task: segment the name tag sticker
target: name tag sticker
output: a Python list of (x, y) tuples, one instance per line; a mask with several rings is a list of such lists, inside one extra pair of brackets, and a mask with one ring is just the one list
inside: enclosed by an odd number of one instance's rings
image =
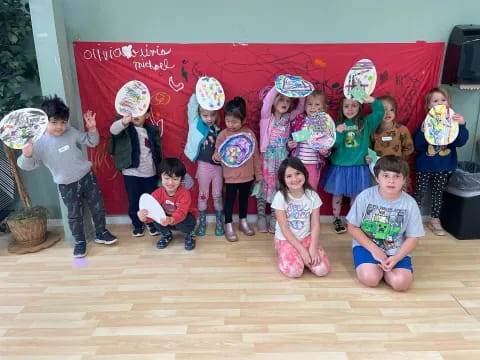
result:
[(391, 141), (392, 139), (392, 137), (390, 136), (384, 136), (383, 138), (382, 136), (382, 141)]
[(69, 145), (66, 145), (58, 149), (58, 152), (61, 153), (65, 152), (65, 151), (69, 150), (70, 146), (69, 148)]

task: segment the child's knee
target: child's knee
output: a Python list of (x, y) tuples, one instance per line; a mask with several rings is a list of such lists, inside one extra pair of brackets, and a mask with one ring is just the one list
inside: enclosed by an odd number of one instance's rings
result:
[(391, 286), (393, 290), (398, 291), (405, 291), (409, 289), (413, 281), (413, 277), (411, 276), (404, 276), (397, 274), (397, 276), (392, 276), (387, 279), (388, 284)]
[(304, 268), (302, 267), (282, 266), (282, 264), (279, 264), (279, 268), (282, 273), (283, 274), (288, 277), (291, 278), (297, 278), (302, 276)]
[(381, 273), (369, 271), (370, 270), (363, 270), (359, 269), (361, 270), (357, 270), (357, 277), (360, 282), (365, 285), (369, 287), (374, 287), (378, 286), (382, 278)]

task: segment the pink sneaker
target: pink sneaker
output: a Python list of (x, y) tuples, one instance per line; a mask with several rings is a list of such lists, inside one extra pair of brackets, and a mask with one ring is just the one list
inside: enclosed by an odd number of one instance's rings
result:
[(447, 234), (441, 225), (440, 221), (437, 219), (433, 219), (428, 222), (428, 226), (434, 235), (440, 236), (444, 236)]

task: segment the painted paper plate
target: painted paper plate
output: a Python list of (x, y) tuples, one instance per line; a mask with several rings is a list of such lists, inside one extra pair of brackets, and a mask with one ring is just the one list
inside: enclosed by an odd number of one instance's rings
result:
[(0, 122), (0, 139), (9, 147), (15, 149), (20, 149), (26, 146), (26, 145), (29, 140), (36, 141), (44, 134), (48, 124), (48, 116), (42, 110), (34, 108), (25, 108), (13, 111), (6, 115)]
[(247, 161), (248, 161), (253, 154), (255, 149), (255, 142), (251, 135), (246, 133), (240, 133), (231, 136), (226, 139), (220, 147), (219, 151), (222, 157), (222, 162), (225, 166), (230, 167), (238, 167), (242, 165)]
[(365, 93), (369, 96), (373, 93), (376, 83), (377, 79), (377, 73), (375, 67), (373, 63), (370, 59), (362, 59), (357, 61), (347, 74), (344, 83), (344, 94), (346, 98), (350, 99), (354, 98), (352, 94), (352, 89), (358, 84), (364, 89)]
[(447, 145), (453, 142), (457, 138), (459, 131), (459, 127), (458, 122), (452, 120), (452, 117), (455, 113), (448, 105), (437, 105), (430, 109), (424, 121), (424, 136), (428, 143), (432, 145)]
[(275, 86), (278, 92), (288, 97), (305, 97), (309, 95), (314, 89), (313, 84), (299, 76), (285, 75), (281, 75), (275, 78)]
[(147, 87), (143, 82), (136, 80), (132, 80), (123, 85), (117, 93), (115, 100), (115, 106), (116, 110), (119, 114), (124, 116), (131, 115), (135, 117), (141, 116), (147, 112), (150, 102), (150, 93)]
[(202, 77), (197, 81), (196, 88), (196, 94), (197, 100), (199, 104), (203, 109), (212, 111), (221, 109), (223, 107), (225, 100), (225, 94), (222, 86), (218, 80), (212, 77)]
[(158, 223), (166, 218), (166, 214), (162, 207), (159, 203), (154, 197), (149, 194), (145, 193), (146, 194), (142, 194), (139, 200), (139, 209), (144, 209), (148, 211), (148, 217), (154, 220)]
[(310, 138), (308, 141), (309, 145), (315, 150), (318, 151), (324, 149), (328, 149), (332, 148), (335, 142), (336, 138), (336, 129), (335, 124), (333, 120), (328, 113), (323, 112), (319, 112), (310, 117), (305, 117), (305, 123), (306, 127), (311, 133)]

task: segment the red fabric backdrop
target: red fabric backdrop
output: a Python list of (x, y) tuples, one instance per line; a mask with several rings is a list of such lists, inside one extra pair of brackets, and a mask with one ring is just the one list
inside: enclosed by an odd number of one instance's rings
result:
[[(144, 82), (150, 89), (154, 123), (164, 119), (163, 144), (164, 157), (176, 156), (183, 160), (190, 175), (195, 176), (196, 164), (192, 163), (183, 155), (188, 129), (186, 113), (188, 101), (200, 76), (207, 75), (217, 78), (223, 84), (227, 101), (235, 96), (246, 98), (248, 115), (247, 125), (257, 132), (262, 97), (277, 75), (286, 74), (300, 75), (328, 94), (329, 112), (336, 120), (339, 101), (343, 95), (343, 82), (348, 71), (358, 59), (369, 58), (374, 62), (379, 77), (373, 96), (390, 94), (396, 98), (399, 104), (399, 120), (413, 132), (424, 117), (424, 96), (427, 91), (438, 84), (439, 75), (444, 48), (444, 43), (430, 43), (314, 44), (197, 44), (73, 42), (82, 110), (93, 109), (97, 114), (97, 123), (101, 137), (100, 145), (88, 152), (105, 198), (107, 214), (127, 214), (127, 199), (121, 174), (114, 169), (111, 156), (107, 154), (109, 128), (115, 116), (114, 100), (117, 91), (125, 82), (136, 79)], [(321, 214), (331, 214), (330, 197), (319, 189), (319, 193), (324, 203)], [(249, 208), (250, 213), (255, 213), (255, 203), (252, 198)], [(192, 198), (197, 199), (197, 185), (192, 190)]]

